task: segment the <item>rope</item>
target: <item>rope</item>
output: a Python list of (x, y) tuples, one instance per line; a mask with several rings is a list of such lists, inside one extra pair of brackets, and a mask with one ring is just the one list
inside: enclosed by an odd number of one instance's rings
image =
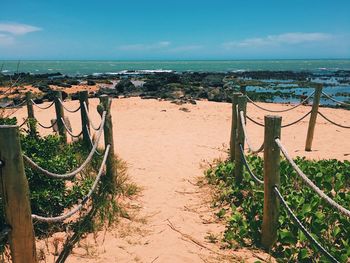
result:
[(250, 175), (256, 182), (260, 184), (264, 184), (264, 181), (259, 179), (252, 171), (248, 164), (246, 157), (244, 153), (244, 150), (241, 144), (239, 144), (240, 148), (241, 155), (243, 162), (243, 163), (245, 166), (247, 170)]
[(69, 113), (74, 113), (80, 110), (81, 106), (80, 108), (80, 104), (79, 107), (77, 109), (73, 110), (68, 109), (64, 104), (62, 100), (60, 98), (58, 99), (60, 103), (66, 111), (71, 112)]
[(292, 166), (293, 168), (297, 173), (312, 190), (313, 190), (323, 199), (329, 204), (335, 208), (344, 215), (350, 218), (350, 211), (345, 208), (336, 202), (328, 196), (311, 181), (301, 170), (289, 155), (287, 151), (279, 139), (278, 137), (275, 141), (276, 143), (279, 147), (285, 157)]
[(72, 137), (77, 138), (78, 138), (82, 135), (83, 131), (81, 131), (78, 135), (74, 135), (71, 131), (67, 126), (63, 118), (61, 116), (61, 120), (64, 126), (64, 127), (66, 130)]
[(49, 108), (54, 104), (54, 100), (52, 103), (45, 107), (46, 106), (41, 107), (43, 106), (39, 106), (37, 103), (36, 104), (32, 98), (31, 101), (33, 104), (34, 105), (40, 109), (44, 110)]
[(256, 154), (264, 150), (264, 141), (262, 144), (259, 148), (253, 148), (252, 144), (250, 142), (249, 138), (247, 134), (246, 126), (244, 120), (244, 112), (242, 111), (240, 111), (240, 120), (245, 138), (246, 141), (250, 152), (254, 154)]
[[(300, 118), (295, 121), (292, 122), (284, 125), (281, 125), (281, 128), (285, 128), (293, 125), (296, 124), (304, 119), (310, 114), (311, 114), (311, 111), (310, 111), (304, 115)], [(256, 121), (247, 115), (246, 114), (246, 118), (255, 124), (262, 127), (265, 127), (265, 125)]]
[(20, 107), (26, 103), (26, 100), (23, 100), (23, 101), (16, 105), (11, 106), (7, 107), (4, 107), (4, 109), (16, 109)]
[(56, 120), (49, 126), (45, 126), (39, 122), (37, 122), (38, 125), (45, 129), (49, 129), (53, 127), (57, 122), (57, 120)]
[(101, 123), (98, 127), (94, 126), (94, 125), (91, 120), (90, 115), (89, 117), (89, 112), (85, 101), (83, 102), (87, 117), (89, 121), (89, 124), (90, 122), (92, 128), (97, 131), (98, 130), (100, 129), (101, 125)]
[(83, 208), (83, 207), (92, 195), (94, 191), (95, 191), (100, 180), (102, 175), (103, 169), (105, 165), (108, 155), (110, 149), (110, 145), (107, 145), (102, 163), (99, 169), (99, 171), (91, 188), (87, 195), (82, 199), (81, 203), (74, 208), (72, 209), (68, 212), (60, 216), (52, 217), (45, 217), (33, 214), (32, 215), (32, 219), (38, 220), (39, 221), (51, 223), (54, 222), (60, 222), (65, 220), (72, 216)]
[(296, 216), (292, 211), (286, 202), (276, 186), (273, 187), (274, 191), (277, 196), (285, 208), (287, 212), (287, 213), (294, 222), (305, 235), (313, 245), (315, 245), (318, 249), (320, 251), (332, 262), (335, 262), (340, 263), (314, 238), (302, 224)]
[(323, 114), (322, 113), (318, 111), (319, 114), (327, 121), (336, 126), (347, 129), (350, 129), (350, 126), (346, 126), (336, 123), (335, 122), (331, 120)]
[(19, 124), (19, 128), (20, 128), (25, 124), (28, 122), (29, 118), (27, 117), (23, 122), (20, 126)]
[(295, 121), (288, 124), (282, 125), (281, 124), (281, 128), (285, 128), (293, 125), (296, 124), (304, 119), (309, 115), (311, 114), (311, 111), (310, 111), (307, 113), (299, 119)]
[(265, 127), (265, 125), (258, 122), (253, 119), (247, 115), (246, 114), (246, 118), (255, 124), (262, 127)]
[(322, 91), (322, 94), (326, 97), (332, 101), (342, 105), (349, 106), (350, 106), (350, 103), (346, 103), (335, 99), (333, 97), (326, 93)]
[[(86, 128), (89, 139), (89, 140), (90, 141), (92, 148), (94, 144), (91, 136), (90, 133), (88, 126), (86, 124)], [(101, 153), (97, 151), (97, 150), (96, 148), (95, 152), (97, 155), (101, 155)]]
[(248, 95), (246, 95), (247, 99), (255, 106), (258, 108), (268, 112), (276, 113), (287, 112), (296, 108), (302, 105), (311, 98), (314, 94), (314, 92), (313, 91), (310, 95), (298, 104), (290, 108), (283, 110), (271, 110), (263, 107), (254, 102)]
[[(28, 157), (25, 155), (23, 155), (25, 161), (34, 168), (40, 171), (47, 176), (52, 177), (50, 178), (66, 179), (71, 178), (82, 171), (85, 167), (91, 160), (95, 152), (102, 134), (103, 127), (103, 124), (100, 129), (97, 134), (97, 138), (94, 145), (87, 158), (81, 165), (80, 167), (79, 167), (75, 170), (65, 174), (59, 174), (51, 172), (43, 168), (38, 165)], [(104, 111), (102, 115), (102, 125), (103, 123), (104, 125), (106, 115), (106, 111)]]

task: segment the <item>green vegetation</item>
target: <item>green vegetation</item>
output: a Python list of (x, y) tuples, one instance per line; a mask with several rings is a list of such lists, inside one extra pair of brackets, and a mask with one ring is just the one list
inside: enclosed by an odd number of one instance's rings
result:
[[(36, 222), (34, 225), (36, 237), (43, 238), (49, 237), (56, 232), (70, 232), (67, 237), (66, 244), (60, 256), (62, 259), (67, 257), (74, 245), (85, 233), (94, 232), (104, 227), (108, 227), (116, 221), (119, 216), (128, 217), (127, 212), (117, 200), (120, 195), (129, 196), (136, 194), (139, 190), (137, 186), (129, 182), (126, 172), (126, 164), (121, 160), (116, 158), (115, 163), (117, 167), (117, 175), (113, 175), (113, 182), (105, 182), (104, 176), (92, 198), (87, 204), (78, 214), (63, 222), (54, 223)], [(28, 179), (30, 191), (30, 198), (32, 213), (44, 216), (58, 216), (71, 209), (83, 199), (91, 188), (97, 174), (102, 161), (103, 156), (99, 156), (95, 154), (92, 160), (82, 172), (74, 178), (66, 180), (49, 178), (38, 171), (25, 165), (25, 172)], [(70, 144), (62, 144), (59, 136), (53, 135), (42, 137), (38, 134), (31, 134), (27, 129), (22, 129), (21, 138), (21, 145), (23, 153), (29, 157), (40, 166), (50, 171), (57, 173), (65, 173), (76, 169), (86, 158), (89, 153), (90, 149), (85, 149), (82, 141), (77, 141)], [(0, 124), (16, 124), (16, 118), (11, 119), (0, 119)], [(1, 204), (0, 209), (0, 223), (2, 227), (5, 222), (3, 208)], [(6, 240), (2, 240), (0, 247), (0, 252), (4, 252)]]
[[(216, 186), (217, 192), (214, 201), (214, 205), (222, 209), (216, 215), (227, 220), (227, 224), (224, 236), (224, 243), (231, 248), (237, 248), (243, 246), (259, 247), (260, 244), (264, 194), (262, 186), (255, 183), (247, 172), (244, 173), (244, 179), (241, 185), (235, 185), (233, 173), (234, 169), (234, 164), (228, 161), (215, 163), (206, 173), (206, 177), (209, 183)], [(281, 192), (288, 204), (299, 219), (320, 243), (335, 257), (341, 262), (346, 262), (350, 256), (350, 220), (344, 216), (340, 215), (338, 211), (326, 203), (312, 190), (301, 181), (287, 161), (283, 160), (281, 164)], [(329, 160), (311, 161), (301, 158), (297, 158), (296, 163), (309, 177), (312, 181), (337, 202), (345, 207), (349, 207), (350, 199), (350, 161)], [(302, 232), (292, 222), (281, 204), (279, 221), (278, 240), (270, 252), (279, 262), (328, 262), (306, 238)], [(263, 160), (256, 156), (248, 156), (248, 161), (254, 173), (262, 178), (263, 170)]]

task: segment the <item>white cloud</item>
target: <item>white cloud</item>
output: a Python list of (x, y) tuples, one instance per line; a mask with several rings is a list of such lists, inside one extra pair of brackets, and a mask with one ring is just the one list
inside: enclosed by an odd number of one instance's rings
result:
[(12, 44), (14, 40), (13, 36), (8, 35), (0, 33), (0, 45), (8, 45)]
[(42, 30), (41, 28), (34, 26), (25, 24), (13, 23), (0, 23), (0, 32), (15, 35), (23, 35), (29, 33), (38, 31)]
[(283, 44), (287, 44), (294, 45), (309, 42), (320, 42), (329, 40), (333, 38), (333, 35), (325, 33), (311, 33), (293, 32), (291, 33), (287, 33), (276, 35), (269, 35), (265, 37), (257, 38), (250, 38), (239, 41), (226, 42), (222, 45), (227, 49), (239, 47), (256, 47), (273, 46), (277, 46)]
[(140, 51), (153, 50), (157, 50), (166, 48), (170, 46), (171, 44), (171, 42), (167, 41), (162, 41), (160, 42), (148, 44), (135, 44), (125, 45), (118, 47), (118, 49), (126, 51)]

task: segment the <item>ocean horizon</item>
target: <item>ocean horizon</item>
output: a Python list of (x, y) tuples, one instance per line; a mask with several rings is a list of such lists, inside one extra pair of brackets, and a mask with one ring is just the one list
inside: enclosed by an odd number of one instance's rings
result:
[(54, 73), (59, 72), (63, 74), (70, 75), (112, 74), (118, 74), (127, 71), (169, 71), (184, 72), (188, 71), (199, 72), (220, 72), (255, 71), (261, 71), (265, 70), (272, 71), (300, 71), (323, 72), (323, 73), (341, 70), (350, 70), (350, 59), (270, 59), (252, 60), (245, 60), (0, 60), (0, 71), (4, 74), (12, 74), (17, 72), (23, 72), (35, 74), (50, 73)]

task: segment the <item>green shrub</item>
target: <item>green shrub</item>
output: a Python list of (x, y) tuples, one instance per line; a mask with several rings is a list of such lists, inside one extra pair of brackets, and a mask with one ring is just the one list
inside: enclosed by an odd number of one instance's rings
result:
[[(350, 254), (350, 220), (341, 214), (334, 208), (324, 201), (299, 178), (287, 161), (283, 160), (281, 164), (281, 186), (280, 191), (293, 211), (310, 232), (329, 252), (341, 262), (346, 262)], [(208, 182), (214, 184), (219, 188), (216, 205), (229, 202), (231, 214), (227, 218), (227, 225), (224, 240), (231, 249), (242, 246), (260, 246), (264, 194), (262, 186), (255, 183), (247, 172), (244, 173), (244, 178), (241, 185), (235, 185), (233, 173), (234, 165), (227, 161), (217, 164), (206, 172)], [(309, 177), (312, 181), (337, 202), (345, 207), (349, 207), (350, 201), (350, 162), (346, 161), (342, 162), (335, 160), (310, 161), (303, 158), (297, 158), (296, 163)], [(314, 262), (329, 262), (306, 238), (302, 232), (292, 222), (281, 204), (278, 233), (278, 240), (270, 252), (280, 262), (310, 262), (310, 258)], [(263, 170), (263, 160), (259, 157), (249, 155), (248, 160), (253, 172), (262, 178)]]

